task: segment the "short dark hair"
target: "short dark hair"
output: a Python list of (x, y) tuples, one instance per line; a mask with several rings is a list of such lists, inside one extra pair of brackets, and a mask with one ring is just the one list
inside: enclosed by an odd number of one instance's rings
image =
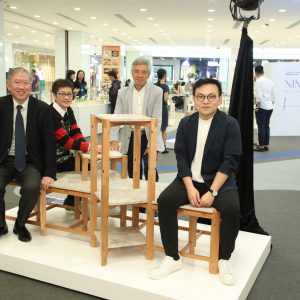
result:
[(264, 73), (264, 69), (263, 66), (259, 65), (255, 67), (255, 73), (262, 74)]
[(110, 71), (109, 72), (108, 70), (107, 75), (112, 77), (116, 79), (117, 79), (117, 72), (113, 70)]
[(219, 92), (219, 96), (223, 95), (222, 94), (222, 89), (221, 84), (218, 80), (210, 78), (205, 78), (196, 81), (193, 86), (193, 96), (195, 96), (195, 93), (196, 89), (206, 84), (212, 84), (217, 86)]
[(68, 70), (66, 74), (66, 79), (71, 80), (72, 80), (71, 77), (71, 76), (76, 74), (77, 73), (73, 70)]
[(60, 88), (69, 87), (72, 89), (72, 93), (74, 89), (73, 83), (66, 79), (58, 79), (54, 81), (52, 85), (52, 93), (57, 94), (57, 92), (58, 92)]
[(162, 69), (158, 69), (157, 72), (157, 76), (160, 81), (166, 74), (166, 70), (161, 68)]

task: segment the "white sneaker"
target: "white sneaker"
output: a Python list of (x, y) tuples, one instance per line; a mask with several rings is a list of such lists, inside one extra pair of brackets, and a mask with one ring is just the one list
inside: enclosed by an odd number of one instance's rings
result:
[(235, 278), (233, 274), (232, 273), (231, 266), (229, 260), (224, 260), (222, 259), (218, 261), (219, 273), (220, 279), (223, 284), (228, 285), (234, 285), (235, 283)]
[(182, 260), (180, 259), (176, 261), (171, 257), (170, 256), (166, 256), (162, 261), (159, 267), (155, 269), (150, 272), (149, 277), (154, 280), (163, 278), (176, 271), (180, 270), (182, 267)]

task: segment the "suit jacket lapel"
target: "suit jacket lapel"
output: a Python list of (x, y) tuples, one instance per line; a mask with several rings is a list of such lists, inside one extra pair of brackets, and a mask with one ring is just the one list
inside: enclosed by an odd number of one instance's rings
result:
[(36, 110), (36, 106), (34, 101), (31, 97), (29, 98), (27, 114), (26, 132), (26, 146), (28, 146), (30, 140), (29, 139), (30, 133), (33, 127), (35, 118)]
[(7, 109), (6, 111), (8, 119), (6, 119), (10, 121), (6, 122), (6, 126), (9, 140), (10, 143), (12, 141), (13, 133), (14, 114), (14, 104), (12, 96), (8, 96), (10, 97), (7, 102)]
[(129, 114), (133, 113), (133, 97), (134, 85), (130, 85), (130, 87), (129, 87), (127, 92), (128, 94), (127, 93), (128, 108), (128, 112)]
[(197, 138), (198, 132), (199, 114), (200, 113), (194, 113), (191, 118), (193, 118), (191, 124), (190, 129), (189, 127), (190, 132), (188, 133), (189, 135), (189, 141), (190, 139), (189, 146), (190, 144), (189, 148), (191, 152), (189, 153), (191, 160), (192, 161), (195, 155), (196, 149)]
[(149, 102), (150, 92), (150, 88), (151, 86), (147, 83), (146, 82), (144, 97), (143, 102), (143, 106), (142, 110), (144, 115), (147, 115), (147, 108), (149, 108)]
[(203, 154), (204, 158), (213, 142), (218, 131), (217, 129), (219, 128), (222, 122), (222, 119), (220, 115), (220, 111), (218, 109), (217, 111), (213, 118), (209, 131), (207, 138), (207, 139), (204, 150), (204, 156)]

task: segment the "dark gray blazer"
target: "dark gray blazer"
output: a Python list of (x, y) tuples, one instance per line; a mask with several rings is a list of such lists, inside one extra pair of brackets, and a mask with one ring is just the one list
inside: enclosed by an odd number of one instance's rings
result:
[[(41, 176), (48, 176), (55, 179), (56, 175), (56, 145), (53, 126), (50, 111), (50, 106), (43, 102), (32, 97), (29, 97), (27, 116), (26, 133), (26, 147), (28, 159), (41, 174)], [(0, 97), (0, 135), (1, 139), (0, 148), (0, 164), (5, 159), (9, 152), (11, 146), (13, 135), (13, 115), (14, 109), (12, 95)]]
[[(240, 129), (238, 123), (235, 119), (221, 111), (217, 110), (217, 111), (213, 118), (205, 145), (202, 163), (201, 174), (207, 186), (210, 187), (218, 171), (229, 176), (227, 180), (220, 190), (221, 191), (236, 189), (235, 177), (235, 173), (238, 166), (240, 157), (242, 152)], [(177, 130), (175, 146), (175, 151), (177, 162), (178, 172), (177, 176), (181, 178), (187, 176), (192, 177), (191, 166), (196, 151), (199, 114), (195, 112), (193, 115), (183, 118), (180, 123)]]

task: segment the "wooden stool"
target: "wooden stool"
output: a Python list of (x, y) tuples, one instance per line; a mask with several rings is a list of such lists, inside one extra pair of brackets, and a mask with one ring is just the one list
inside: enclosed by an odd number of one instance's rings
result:
[[(178, 214), (185, 215), (189, 217), (189, 226), (179, 226), (178, 229), (181, 230), (188, 231), (188, 242), (184, 247), (179, 250), (180, 256), (192, 258), (209, 262), (209, 272), (214, 274), (218, 273), (219, 248), (220, 230), (220, 213), (216, 209), (212, 208), (198, 208), (188, 204), (187, 205), (181, 206), (178, 210)], [(209, 256), (200, 255), (195, 253), (195, 249), (197, 240), (202, 234), (210, 235), (210, 251)], [(211, 231), (197, 229), (197, 219), (200, 218), (211, 219)], [(155, 246), (151, 243), (149, 247), (156, 251), (164, 252), (163, 247)], [(157, 204), (155, 203), (153, 208), (157, 209)], [(154, 224), (158, 225), (158, 221)]]

